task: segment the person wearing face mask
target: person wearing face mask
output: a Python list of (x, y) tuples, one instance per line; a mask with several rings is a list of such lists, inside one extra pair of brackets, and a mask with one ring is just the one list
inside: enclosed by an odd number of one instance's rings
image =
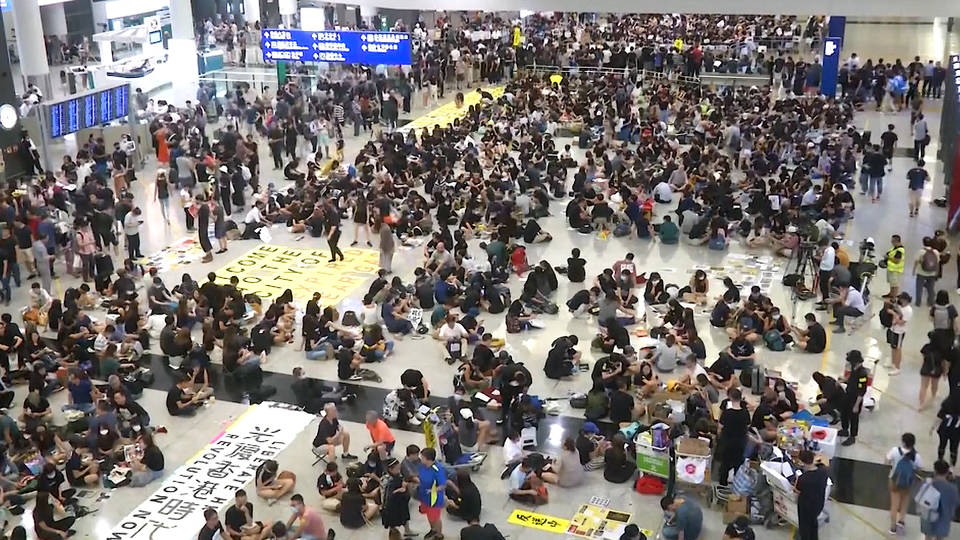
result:
[(644, 295), (644, 299), (648, 305), (657, 305), (666, 303), (669, 298), (665, 291), (665, 285), (661, 278), (660, 274), (656, 272), (652, 272), (645, 286)]
[(781, 420), (785, 420), (789, 418), (798, 411), (798, 405), (795, 392), (786, 383), (783, 379), (777, 379), (773, 390), (776, 396), (776, 400), (773, 406), (774, 414)]
[(841, 437), (848, 437), (841, 444), (846, 447), (855, 444), (859, 429), (859, 416), (862, 411), (863, 401), (867, 390), (868, 372), (863, 365), (863, 358), (860, 350), (850, 350), (845, 357), (849, 367), (849, 373), (846, 378), (840, 381), (845, 383), (845, 398), (840, 411), (842, 430), (837, 434)]
[(709, 296), (709, 282), (705, 271), (698, 269), (695, 272), (690, 281), (689, 286), (681, 291), (684, 301), (703, 305), (707, 304)]

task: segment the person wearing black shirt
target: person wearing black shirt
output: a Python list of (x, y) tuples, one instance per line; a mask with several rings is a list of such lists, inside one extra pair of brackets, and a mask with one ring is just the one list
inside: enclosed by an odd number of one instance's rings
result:
[(797, 478), (795, 488), (797, 492), (798, 526), (799, 540), (818, 540), (818, 518), (824, 507), (829, 474), (825, 468), (814, 464), (814, 453), (809, 450), (802, 450), (799, 456), (804, 472)]
[(618, 432), (612, 437), (611, 446), (604, 452), (604, 477), (608, 482), (620, 484), (627, 481), (632, 477), (637, 465), (627, 457), (624, 446), (626, 442), (622, 433)]
[(842, 442), (842, 446), (850, 446), (855, 444), (859, 429), (859, 417), (862, 410), (863, 401), (867, 388), (868, 372), (863, 366), (863, 358), (860, 350), (852, 350), (847, 353), (846, 358), (850, 371), (846, 381), (845, 397), (841, 411), (841, 423), (842, 429), (837, 435), (848, 438)]
[(162, 452), (156, 445), (153, 440), (152, 434), (147, 430), (143, 430), (140, 435), (140, 439), (139, 444), (143, 451), (143, 455), (141, 459), (131, 464), (134, 472), (132, 476), (130, 485), (134, 487), (141, 487), (146, 485), (153, 481), (162, 477), (165, 466), (164, 457)]
[(339, 211), (331, 205), (325, 208), (324, 213), (326, 227), (328, 232), (327, 241), (331, 254), (331, 258), (329, 262), (336, 262), (337, 256), (343, 261), (345, 256), (337, 245), (341, 235), (340, 218)]
[(495, 525), (488, 523), (482, 526), (479, 523), (479, 519), (471, 521), (469, 525), (461, 530), (460, 535), (460, 540), (505, 540), (505, 538)]
[(777, 422), (774, 412), (773, 405), (776, 401), (776, 395), (773, 390), (768, 388), (764, 393), (757, 407), (754, 411), (750, 427), (761, 431), (771, 427), (775, 427)]
[(451, 515), (469, 522), (479, 520), (482, 504), (480, 491), (473, 482), (468, 471), (464, 469), (457, 469), (456, 482), (457, 490), (447, 489), (447, 498), (448, 502), (447, 509)]
[(720, 427), (717, 452), (720, 458), (719, 481), (720, 485), (724, 486), (728, 485), (728, 476), (730, 471), (736, 469), (742, 462), (747, 440), (747, 434), (751, 421), (750, 414), (743, 408), (742, 399), (742, 394), (739, 388), (733, 388), (728, 391), (729, 398), (722, 410), (719, 421)]
[(581, 253), (579, 249), (575, 248), (571, 252), (571, 256), (567, 260), (567, 276), (570, 282), (575, 283), (582, 283), (585, 279), (585, 270), (586, 260), (581, 257)]
[(223, 535), (223, 531), (217, 511), (213, 508), (208, 508), (204, 510), (205, 525), (201, 529), (197, 537), (197, 540), (213, 540), (218, 533), (222, 536)]
[(100, 480), (99, 473), (99, 463), (91, 459), (88, 463), (84, 463), (82, 455), (74, 448), (65, 466), (65, 470), (67, 481), (72, 487), (90, 486), (94, 486), (98, 484)]
[(247, 494), (242, 488), (235, 493), (235, 504), (226, 510), (224, 518), (224, 525), (226, 537), (232, 540), (240, 540), (242, 536), (241, 530), (245, 525), (253, 523), (253, 504), (247, 501)]
[(34, 522), (34, 528), (36, 535), (39, 540), (60, 540), (74, 535), (77, 532), (71, 529), (71, 528), (77, 518), (72, 517), (68, 517), (58, 520), (54, 519), (54, 506), (51, 501), (50, 493), (43, 491), (38, 491), (36, 496), (35, 505), (32, 515)]
[(361, 491), (361, 484), (359, 479), (353, 478), (347, 479), (347, 490), (341, 495), (340, 514), (340, 521), (343, 526), (350, 529), (358, 529), (364, 527), (367, 521), (371, 520), (379, 510), (379, 506), (371, 502), (368, 504)]
[(807, 324), (807, 329), (803, 330), (795, 329), (798, 335), (796, 343), (800, 349), (810, 353), (822, 353), (826, 347), (826, 332), (822, 325), (817, 321), (816, 316), (812, 313), (805, 314), (805, 320)]
[(628, 379), (622, 376), (617, 383), (617, 390), (611, 394), (609, 416), (612, 422), (616, 425), (633, 421), (634, 417), (634, 400), (631, 394), (626, 391)]
[(337, 408), (333, 403), (329, 403), (324, 406), (324, 416), (319, 423), (316, 435), (312, 442), (313, 452), (318, 457), (325, 456), (328, 463), (336, 462), (335, 446), (342, 446), (343, 450), (342, 456), (345, 460), (357, 458), (349, 453), (350, 437), (348, 432), (342, 429), (337, 418)]
[(587, 312), (594, 304), (595, 300), (600, 294), (600, 288), (594, 287), (589, 290), (582, 289), (576, 293), (567, 301), (566, 305), (575, 318)]
[(197, 394), (189, 395), (184, 391), (191, 386), (191, 379), (185, 375), (181, 375), (175, 386), (168, 391), (166, 398), (166, 406), (168, 413), (174, 416), (189, 416), (195, 413), (198, 407), (197, 398)]
[(573, 348), (578, 342), (578, 338), (574, 335), (558, 337), (553, 343), (544, 366), (544, 371), (547, 377), (553, 379), (559, 379), (570, 376), (575, 372), (576, 364), (579, 363), (579, 353)]

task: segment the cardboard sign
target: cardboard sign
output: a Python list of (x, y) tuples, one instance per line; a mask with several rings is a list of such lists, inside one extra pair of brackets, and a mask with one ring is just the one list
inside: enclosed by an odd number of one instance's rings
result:
[(569, 527), (570, 521), (562, 518), (536, 513), (521, 509), (515, 509), (508, 519), (508, 522), (513, 524), (559, 534), (565, 533)]

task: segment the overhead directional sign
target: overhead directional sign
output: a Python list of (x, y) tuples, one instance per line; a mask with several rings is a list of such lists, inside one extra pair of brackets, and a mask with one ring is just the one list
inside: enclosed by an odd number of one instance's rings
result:
[(408, 33), (356, 31), (331, 31), (315, 32), (302, 30), (266, 29), (262, 31), (262, 50), (265, 59), (275, 61), (330, 62), (373, 65), (409, 65), (411, 61), (410, 37)]

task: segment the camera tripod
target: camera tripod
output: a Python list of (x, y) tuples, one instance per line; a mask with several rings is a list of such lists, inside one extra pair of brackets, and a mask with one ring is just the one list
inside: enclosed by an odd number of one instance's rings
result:
[(791, 288), (791, 301), (792, 305), (791, 320), (795, 318), (797, 305), (802, 299), (798, 295), (798, 285), (805, 285), (809, 276), (812, 289), (816, 288), (818, 276), (817, 267), (813, 260), (813, 254), (816, 246), (805, 242), (801, 242), (786, 264), (785, 275), (790, 275), (791, 264), (793, 264), (794, 271), (791, 273), (798, 276), (794, 284)]

